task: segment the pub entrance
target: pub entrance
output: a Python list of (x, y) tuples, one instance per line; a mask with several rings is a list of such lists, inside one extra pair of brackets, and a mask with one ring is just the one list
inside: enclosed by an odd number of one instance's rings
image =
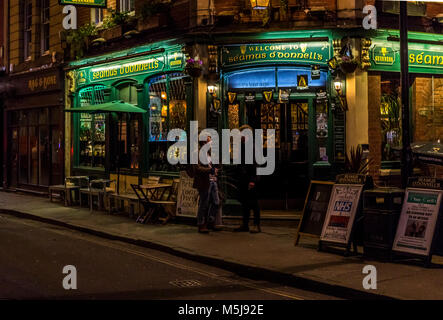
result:
[[(227, 121), (226, 126), (231, 129), (247, 124), (256, 129), (263, 129), (266, 138), (266, 129), (275, 129), (275, 145), (276, 167), (274, 173), (268, 176), (260, 176), (258, 187), (262, 210), (298, 210), (302, 209), (306, 192), (312, 175), (312, 166), (314, 162), (327, 157), (328, 108), (326, 103), (317, 103), (316, 93), (320, 91), (326, 91), (327, 71), (321, 71), (319, 76), (312, 79), (310, 68), (281, 66), (277, 67), (254, 68), (237, 71), (225, 75), (224, 88), (226, 88), (227, 106)], [(324, 140), (320, 137), (324, 133)]]
[(254, 129), (273, 129), (275, 130), (276, 164), (275, 174), (269, 176), (264, 176), (260, 177), (260, 197), (263, 207), (275, 208), (288, 210), (300, 207), (299, 199), (309, 184), (309, 109), (310, 101), (307, 99), (293, 99), (285, 103), (256, 101), (252, 103), (246, 103), (246, 113), (247, 123)]

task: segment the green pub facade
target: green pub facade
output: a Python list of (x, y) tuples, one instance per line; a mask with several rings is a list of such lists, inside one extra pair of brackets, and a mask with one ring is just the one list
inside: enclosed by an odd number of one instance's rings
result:
[(218, 94), (222, 106), (221, 119), (222, 127), (231, 129), (238, 128), (246, 124), (255, 129), (263, 129), (265, 138), (267, 129), (275, 129), (275, 143), (276, 167), (273, 175), (260, 177), (260, 196), (262, 209), (293, 209), (298, 207), (311, 178), (327, 179), (343, 166), (345, 147), (345, 113), (335, 102), (337, 93), (333, 88), (328, 62), (333, 57), (332, 40), (332, 32), (327, 30), (313, 31), (274, 32), (223, 37), (217, 38), (220, 62), (220, 79), (218, 83)]
[(167, 131), (173, 128), (186, 129), (192, 117), (192, 82), (190, 77), (184, 73), (185, 61), (181, 45), (172, 40), (165, 42), (157, 43), (103, 56), (72, 62), (66, 72), (68, 83), (67, 88), (69, 108), (85, 107), (116, 100), (122, 101), (135, 105), (148, 111), (146, 114), (123, 114), (121, 121), (112, 114), (100, 114), (72, 113), (70, 124), (66, 131), (71, 135), (70, 162), (66, 165), (71, 171), (66, 174), (108, 177), (116, 172), (118, 153), (120, 157), (120, 166), (122, 174), (133, 178), (134, 183), (146, 173), (173, 176), (178, 175), (178, 168), (169, 165), (166, 157), (169, 146), (174, 142), (167, 142)]

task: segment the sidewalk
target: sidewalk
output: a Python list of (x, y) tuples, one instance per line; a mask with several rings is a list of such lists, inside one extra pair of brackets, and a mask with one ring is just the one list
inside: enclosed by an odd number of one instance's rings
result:
[[(434, 256), (433, 262), (438, 264), (434, 267), (427, 269), (420, 266), (372, 261), (365, 261), (360, 257), (344, 257), (337, 254), (317, 252), (317, 241), (302, 239), (300, 246), (294, 247), (294, 228), (264, 227), (261, 234), (237, 233), (225, 231), (211, 233), (207, 235), (197, 233), (197, 227), (176, 224), (160, 225), (142, 225), (124, 216), (114, 215), (95, 211), (92, 215), (87, 208), (65, 207), (59, 202), (50, 203), (46, 198), (23, 195), (14, 193), (0, 192), (0, 213), (12, 214), (64, 226), (102, 236), (158, 249), (203, 262), (227, 268), (234, 271), (289, 284), (301, 284), (307, 289), (351, 298), (384, 298), (388, 297), (403, 299), (443, 299), (443, 258)], [(364, 290), (362, 286), (363, 275), (362, 270), (367, 263), (377, 267), (378, 285), (377, 290)]]

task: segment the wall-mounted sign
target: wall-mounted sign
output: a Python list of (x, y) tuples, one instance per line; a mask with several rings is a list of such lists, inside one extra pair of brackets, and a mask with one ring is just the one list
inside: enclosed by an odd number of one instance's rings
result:
[(127, 60), (110, 64), (104, 64), (95, 66), (88, 68), (83, 68), (76, 71), (76, 80), (78, 85), (85, 84), (85, 83), (118, 79), (118, 78), (129, 77), (144, 74), (176, 70), (181, 70), (184, 66), (184, 55), (180, 52), (173, 51), (166, 54), (145, 57), (137, 59)]
[(308, 75), (306, 74), (300, 74), (298, 75), (297, 76), (297, 89), (304, 89), (308, 88)]
[(25, 75), (21, 75), (13, 78), (12, 81), (13, 84), (16, 89), (16, 94), (19, 95), (36, 94), (56, 90), (60, 90), (61, 86), (60, 75), (58, 70), (52, 70), (46, 72), (42, 71), (34, 73), (29, 73)]
[(102, 8), (106, 8), (107, 6), (107, 0), (59, 0), (59, 4), (62, 5), (67, 5), (82, 6), (93, 7)]
[(285, 103), (289, 102), (290, 93), (290, 89), (280, 89), (279, 92), (279, 103)]
[(222, 65), (226, 67), (229, 66), (236, 66), (255, 63), (285, 62), (290, 63), (303, 63), (310, 64), (314, 63), (326, 65), (327, 62), (330, 58), (330, 45), (328, 41), (315, 41), (311, 42), (278, 43), (274, 44), (258, 44), (236, 45), (223, 46), (222, 51)]
[(89, 72), (89, 81), (93, 81), (110, 79), (132, 75), (146, 72), (159, 71), (164, 69), (164, 56), (150, 58), (146, 60), (138, 61), (107, 66), (102, 66), (90, 69)]
[(266, 102), (270, 103), (272, 101), (273, 95), (273, 91), (264, 91), (263, 94), (263, 96)]
[(228, 100), (230, 104), (233, 104), (236, 99), (237, 95), (237, 93), (233, 92), (229, 92), (227, 93), (228, 97)]
[(250, 93), (245, 94), (245, 102), (255, 102), (255, 98), (256, 99), (255, 93), (252, 92)]
[(374, 46), (372, 50), (371, 51), (371, 56), (372, 60), (375, 64), (382, 65), (392, 65), (395, 63), (396, 57), (394, 50), (390, 47), (384, 46)]
[(311, 79), (315, 80), (320, 79), (321, 73), (320, 74), (320, 69), (318, 65), (312, 65), (311, 68)]
[[(413, 73), (422, 73), (443, 74), (443, 45), (435, 45), (409, 42), (408, 48), (409, 66), (409, 71)], [(373, 39), (373, 44), (370, 50), (370, 59), (371, 65), (370, 70), (377, 71), (383, 71), (400, 72), (400, 51), (399, 42), (377, 39)]]

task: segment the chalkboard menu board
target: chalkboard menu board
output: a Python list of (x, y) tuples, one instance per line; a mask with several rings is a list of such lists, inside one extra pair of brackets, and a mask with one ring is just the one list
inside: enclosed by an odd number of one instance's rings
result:
[(334, 182), (322, 181), (311, 181), (306, 198), (301, 220), (298, 227), (295, 244), (297, 245), (301, 236), (307, 235), (308, 236), (320, 237), (328, 206)]

